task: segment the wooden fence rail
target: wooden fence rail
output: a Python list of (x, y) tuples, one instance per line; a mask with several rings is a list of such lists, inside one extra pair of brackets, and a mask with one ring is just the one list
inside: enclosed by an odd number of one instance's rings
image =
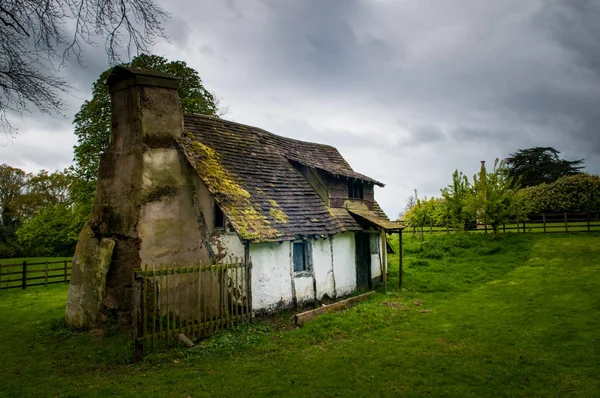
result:
[(72, 264), (72, 260), (63, 260), (59, 261), (35, 262), (28, 263), (26, 260), (20, 263), (8, 264), (0, 264), (0, 290), (19, 288), (23, 289), (34, 286), (47, 286), (51, 284), (62, 283), (68, 283), (70, 280)]
[[(600, 215), (597, 213), (553, 213), (551, 214), (529, 215), (527, 219), (519, 218), (517, 214), (509, 222), (497, 227), (497, 232), (505, 233), (509, 232), (524, 233), (532, 232), (551, 233), (578, 232), (600, 232)], [(418, 226), (409, 226), (406, 230), (414, 234), (419, 233), (441, 233), (456, 232), (456, 230), (447, 225), (436, 225), (430, 223), (422, 227)], [(492, 227), (484, 222), (466, 230), (466, 232), (482, 232), (487, 233), (493, 231)]]

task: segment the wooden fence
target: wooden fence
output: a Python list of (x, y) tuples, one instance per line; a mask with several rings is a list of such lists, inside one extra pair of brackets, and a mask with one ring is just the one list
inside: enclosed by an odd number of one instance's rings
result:
[(189, 267), (172, 266), (134, 270), (132, 331), (133, 343), (133, 361), (137, 363), (142, 357), (145, 350), (152, 349), (158, 344), (167, 344), (181, 338), (191, 341), (210, 335), (219, 330), (229, 328), (241, 322), (250, 321), (252, 316), (251, 273), (252, 267), (251, 262), (245, 263), (241, 260), (235, 259), (232, 263)]
[[(554, 213), (550, 214), (530, 215), (525, 219), (516, 215), (508, 222), (497, 227), (497, 232), (505, 233), (509, 232), (522, 233), (534, 232), (549, 233), (582, 232), (600, 232), (600, 214), (596, 213)], [(422, 227), (414, 226), (410, 226), (405, 230), (414, 233), (432, 233), (455, 232), (457, 231), (447, 225), (435, 225), (431, 222), (427, 225)], [(482, 232), (487, 233), (493, 231), (492, 227), (484, 223), (473, 225), (473, 227), (465, 230), (468, 232)]]
[(62, 283), (68, 283), (70, 279), (72, 263), (70, 260), (58, 261), (36, 262), (28, 263), (26, 260), (20, 263), (8, 264), (0, 264), (0, 290), (19, 288), (23, 289), (34, 286), (47, 286), (51, 284)]

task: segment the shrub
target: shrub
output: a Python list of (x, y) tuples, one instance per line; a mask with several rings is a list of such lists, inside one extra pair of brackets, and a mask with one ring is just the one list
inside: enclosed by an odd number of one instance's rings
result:
[(577, 175), (563, 177), (552, 183), (548, 184), (542, 184), (535, 186), (521, 189), (518, 194), (526, 214), (554, 213), (565, 212), (593, 212), (600, 211), (600, 175), (581, 174)]

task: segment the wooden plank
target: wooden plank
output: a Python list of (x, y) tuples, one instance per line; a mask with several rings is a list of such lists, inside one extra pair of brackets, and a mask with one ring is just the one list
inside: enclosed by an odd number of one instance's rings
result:
[(295, 322), (298, 326), (302, 326), (305, 323), (315, 318), (320, 315), (331, 312), (340, 310), (349, 307), (349, 306), (364, 300), (376, 292), (372, 291), (366, 293), (337, 302), (330, 305), (324, 306), (295, 315)]
[(144, 330), (142, 325), (140, 325), (141, 309), (141, 292), (140, 279), (136, 278), (134, 273), (133, 279), (132, 304), (132, 361), (135, 363), (139, 362), (142, 358), (144, 345), (137, 340), (141, 337), (145, 337), (143, 333), (140, 333), (140, 329)]
[(401, 229), (398, 234), (399, 236), (399, 254), (398, 252), (399, 260), (399, 287), (400, 291), (402, 289), (403, 277), (403, 232)]
[(27, 285), (27, 262), (25, 261), (23, 261), (22, 276), (22, 289), (26, 289)]
[(385, 229), (381, 228), (380, 232), (381, 236), (381, 247), (382, 253), (381, 257), (382, 261), (382, 273), (384, 289), (384, 292), (387, 292), (387, 241), (385, 231)]

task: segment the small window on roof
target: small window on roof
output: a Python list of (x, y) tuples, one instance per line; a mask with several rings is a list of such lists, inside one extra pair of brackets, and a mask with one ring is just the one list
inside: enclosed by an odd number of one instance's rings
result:
[(224, 229), (225, 227), (225, 217), (222, 211), (216, 202), (215, 201), (214, 208), (214, 228), (217, 229)]
[(353, 180), (348, 182), (348, 197), (351, 199), (364, 199), (363, 184), (362, 182)]
[(293, 242), (293, 264), (295, 272), (307, 271), (308, 270), (306, 258), (306, 242)]

